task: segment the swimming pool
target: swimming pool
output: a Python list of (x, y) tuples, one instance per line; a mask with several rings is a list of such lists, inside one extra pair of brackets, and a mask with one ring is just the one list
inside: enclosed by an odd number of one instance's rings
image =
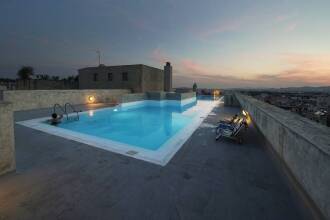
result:
[(151, 150), (156, 150), (170, 138), (187, 125), (194, 119), (194, 115), (183, 115), (179, 108), (171, 106), (162, 107), (150, 106), (139, 106), (134, 108), (110, 109), (102, 109), (98, 111), (88, 111), (88, 114), (82, 114), (79, 121), (72, 122), (70, 121), (66, 121), (58, 125), (58, 127), (98, 137), (112, 140), (132, 145)]
[(43, 131), (44, 132), (80, 142), (96, 147), (133, 157), (161, 165), (165, 165), (185, 142), (199, 125), (203, 119), (212, 109), (217, 102), (207, 100), (197, 101), (195, 99), (183, 102), (175, 101), (152, 101), (148, 100), (122, 104), (116, 107), (93, 110), (80, 113), (80, 121), (71, 120), (67, 121), (65, 120), (57, 126), (53, 126), (46, 123), (47, 118), (41, 118), (18, 122), (19, 124)]

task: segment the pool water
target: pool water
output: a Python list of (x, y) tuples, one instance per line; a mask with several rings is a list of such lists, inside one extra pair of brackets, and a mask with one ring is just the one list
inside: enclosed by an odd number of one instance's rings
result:
[(65, 121), (57, 126), (58, 127), (65, 129), (115, 141), (144, 148), (150, 150), (156, 150), (162, 146), (165, 142), (190, 123), (195, 118), (195, 114), (189, 115), (182, 114), (183, 112), (192, 106), (191, 104), (185, 107), (163, 106), (144, 106), (129, 108), (108, 108), (95, 111), (90, 111), (80, 115), (80, 121)]
[(218, 96), (208, 95), (198, 95), (197, 98), (199, 100), (204, 100), (215, 101), (219, 99), (219, 97)]
[(194, 97), (189, 99), (185, 99), (181, 101), (171, 100), (145, 100), (127, 103), (123, 103), (115, 107), (87, 111), (79, 113), (80, 120), (73, 120), (76, 115), (70, 114), (71, 120), (67, 120), (65, 116), (63, 122), (55, 126), (49, 124), (49, 117), (38, 118), (17, 122), (18, 124), (38, 130), (46, 133), (82, 143), (94, 147), (153, 163), (158, 165), (165, 166), (188, 139), (212, 110), (221, 101), (207, 100), (197, 100)]

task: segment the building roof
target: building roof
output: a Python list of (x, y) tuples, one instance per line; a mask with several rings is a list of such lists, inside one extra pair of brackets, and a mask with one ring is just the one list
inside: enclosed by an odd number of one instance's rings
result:
[(154, 67), (143, 64), (137, 64), (121, 65), (115, 65), (109, 66), (102, 64), (98, 65), (100, 66), (87, 67), (78, 69), (78, 71), (83, 70), (90, 70), (102, 68), (120, 67), (136, 66), (143, 66), (141, 67), (145, 66), (144, 67), (152, 68), (160, 70), (163, 70), (155, 67)]

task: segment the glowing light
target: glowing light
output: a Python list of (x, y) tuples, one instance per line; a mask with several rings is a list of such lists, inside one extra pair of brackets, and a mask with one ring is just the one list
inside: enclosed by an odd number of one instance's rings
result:
[(114, 109), (114, 111), (118, 111), (118, 109)]
[(93, 96), (88, 96), (88, 102), (90, 103), (94, 103), (95, 101), (95, 97)]
[(89, 110), (88, 115), (91, 117), (95, 116), (94, 115), (94, 111), (93, 110)]
[(220, 91), (218, 90), (214, 90), (213, 92), (213, 96), (218, 96), (216, 97), (220, 96)]

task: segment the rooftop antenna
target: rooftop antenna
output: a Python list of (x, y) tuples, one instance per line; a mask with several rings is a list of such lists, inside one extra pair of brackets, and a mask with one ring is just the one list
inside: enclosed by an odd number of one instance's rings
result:
[(101, 61), (100, 63), (101, 57), (101, 53), (99, 49), (97, 50), (96, 51), (97, 55), (98, 53), (98, 64), (100, 67)]

